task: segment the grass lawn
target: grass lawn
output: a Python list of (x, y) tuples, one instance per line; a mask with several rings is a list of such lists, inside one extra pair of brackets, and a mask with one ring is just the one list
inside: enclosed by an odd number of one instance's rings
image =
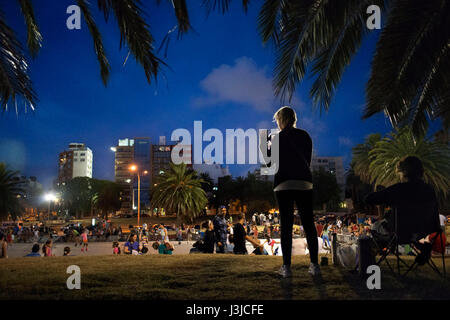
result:
[[(387, 268), (382, 267), (381, 290), (368, 290), (365, 284), (358, 276), (338, 267), (329, 265), (322, 268), (323, 280), (314, 280), (307, 272), (309, 264), (308, 257), (298, 256), (293, 257), (293, 266), (294, 278), (285, 280), (278, 278), (273, 272), (281, 263), (281, 257), (220, 255), (184, 255), (166, 256), (160, 255), (138, 256), (120, 256), (100, 256), (0, 259), (0, 299), (186, 299), (233, 299), (268, 300), (279, 299), (450, 299), (450, 281), (431, 273), (428, 266), (423, 266), (403, 280), (394, 277)], [(67, 276), (66, 268), (74, 264), (81, 268), (81, 290), (67, 290), (66, 285)], [(447, 266), (450, 266), (450, 259), (447, 257)]]

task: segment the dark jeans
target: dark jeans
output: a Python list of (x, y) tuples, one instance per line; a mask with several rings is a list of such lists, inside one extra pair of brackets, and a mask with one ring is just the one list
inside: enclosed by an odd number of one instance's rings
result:
[(225, 249), (226, 244), (226, 240), (225, 239), (223, 243), (221, 240), (222, 246), (219, 246), (217, 242), (216, 245), (216, 253), (225, 253), (226, 249), (225, 251), (226, 247)]
[(310, 259), (312, 263), (318, 263), (318, 245), (317, 232), (314, 224), (313, 213), (313, 190), (307, 190), (303, 191), (297, 190), (276, 191), (275, 193), (280, 211), (281, 246), (283, 254), (283, 264), (289, 266), (291, 265), (292, 246), (292, 237), (294, 214), (294, 201), (296, 204), (300, 215), (308, 246), (310, 253)]

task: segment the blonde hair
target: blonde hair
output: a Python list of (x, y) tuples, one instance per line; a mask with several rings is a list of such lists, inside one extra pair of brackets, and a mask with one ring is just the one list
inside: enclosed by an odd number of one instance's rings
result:
[(297, 118), (295, 111), (291, 107), (287, 106), (284, 106), (275, 112), (273, 119), (278, 123), (285, 127), (294, 127), (296, 126)]

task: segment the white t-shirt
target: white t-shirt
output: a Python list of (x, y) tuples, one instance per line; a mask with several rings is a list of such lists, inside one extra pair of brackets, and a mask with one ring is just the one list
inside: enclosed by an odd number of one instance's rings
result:
[(440, 221), (440, 225), (442, 226), (446, 226), (445, 225), (447, 221), (447, 220), (446, 216), (445, 216), (441, 214), (439, 216)]

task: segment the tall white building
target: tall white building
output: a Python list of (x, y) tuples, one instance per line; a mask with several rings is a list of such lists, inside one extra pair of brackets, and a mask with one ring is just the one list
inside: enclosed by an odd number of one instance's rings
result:
[(61, 152), (59, 156), (58, 179), (58, 183), (64, 183), (69, 180), (76, 177), (87, 177), (92, 178), (93, 155), (92, 150), (81, 143), (70, 143), (68, 150)]
[(75, 143), (71, 143), (69, 146), (69, 150), (73, 150), (73, 177), (87, 177), (92, 178), (92, 174), (93, 156), (92, 150), (83, 144)]

